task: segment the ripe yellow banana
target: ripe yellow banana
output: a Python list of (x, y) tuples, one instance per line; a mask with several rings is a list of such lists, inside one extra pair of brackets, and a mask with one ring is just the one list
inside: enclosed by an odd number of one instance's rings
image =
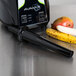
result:
[(46, 34), (52, 37), (65, 42), (76, 44), (76, 37), (69, 34), (63, 33), (58, 31), (51, 28), (47, 28), (46, 30)]

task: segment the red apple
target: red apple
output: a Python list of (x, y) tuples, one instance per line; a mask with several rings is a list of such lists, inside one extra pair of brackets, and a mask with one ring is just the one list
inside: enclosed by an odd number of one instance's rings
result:
[(64, 17), (61, 17), (57, 19), (53, 22), (52, 27), (54, 29), (58, 29), (56, 27), (59, 25), (66, 27), (73, 28), (74, 26), (72, 19), (71, 19), (67, 17), (63, 16)]

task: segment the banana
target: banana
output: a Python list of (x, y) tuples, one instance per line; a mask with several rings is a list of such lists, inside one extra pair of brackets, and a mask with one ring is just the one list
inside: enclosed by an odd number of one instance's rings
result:
[(51, 28), (47, 28), (46, 30), (46, 34), (56, 39), (66, 42), (74, 44), (76, 44), (76, 37), (69, 34), (63, 33), (59, 31), (55, 30)]

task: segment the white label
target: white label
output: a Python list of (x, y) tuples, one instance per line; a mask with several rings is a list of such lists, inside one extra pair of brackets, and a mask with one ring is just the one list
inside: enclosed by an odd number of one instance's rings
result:
[(22, 8), (24, 6), (25, 2), (25, 0), (18, 0), (18, 9)]
[(37, 0), (40, 2), (38, 3), (45, 4), (44, 0)]

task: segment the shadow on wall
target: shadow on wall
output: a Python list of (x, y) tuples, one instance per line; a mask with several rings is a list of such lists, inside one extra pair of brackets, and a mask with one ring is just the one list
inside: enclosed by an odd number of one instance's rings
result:
[(9, 0), (11, 1), (7, 0), (0, 0), (0, 20), (1, 20), (6, 23), (12, 24), (16, 24), (17, 26), (17, 9), (16, 6), (17, 8), (16, 4), (16, 0)]

